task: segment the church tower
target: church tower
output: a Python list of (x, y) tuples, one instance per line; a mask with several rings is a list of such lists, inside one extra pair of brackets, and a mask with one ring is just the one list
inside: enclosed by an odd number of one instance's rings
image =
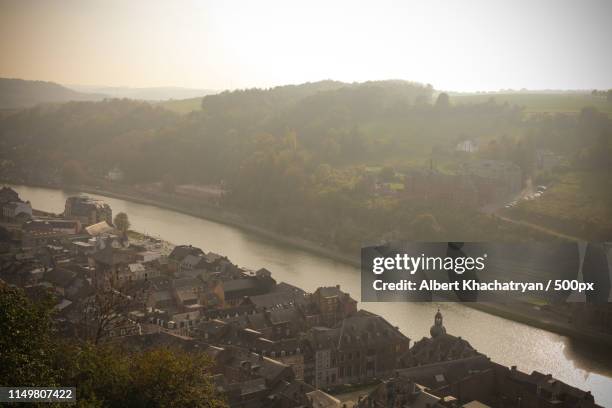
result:
[(430, 330), (430, 334), (432, 338), (438, 337), (438, 336), (446, 334), (446, 330), (443, 324), (443, 317), (440, 311), (440, 309), (439, 308), (436, 314), (435, 313), (434, 324)]

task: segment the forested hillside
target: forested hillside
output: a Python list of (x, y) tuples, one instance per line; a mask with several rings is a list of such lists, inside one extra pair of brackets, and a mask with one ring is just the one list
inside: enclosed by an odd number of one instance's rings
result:
[[(66, 182), (87, 179), (102, 179), (111, 167), (119, 166), (125, 174), (125, 184), (148, 183), (169, 180), (174, 184), (217, 184), (223, 181), (229, 192), (225, 198), (225, 205), (261, 214), (268, 224), (291, 233), (308, 236), (311, 230), (324, 232), (323, 242), (341, 242), (347, 235), (354, 242), (357, 237), (376, 239), (386, 233), (405, 235), (420, 229), (422, 237), (454, 236), (464, 239), (478, 239), (485, 231), (489, 240), (502, 228), (495, 220), (455, 203), (403, 198), (392, 194), (374, 194), (373, 184), (386, 181), (391, 186), (404, 183), (403, 176), (412, 171), (427, 170), (452, 174), (465, 160), (484, 159), (505, 160), (520, 166), (523, 175), (550, 179), (554, 175), (537, 173), (535, 166), (535, 150), (546, 150), (564, 158), (557, 171), (610, 172), (612, 123), (608, 117), (594, 108), (585, 107), (579, 114), (525, 115), (520, 107), (491, 100), (472, 104), (455, 104), (451, 96), (436, 92), (431, 86), (401, 81), (368, 82), (357, 84), (324, 81), (302, 85), (228, 92), (203, 97), (201, 110), (185, 115), (178, 115), (150, 104), (125, 100), (109, 100), (102, 102), (72, 102), (64, 105), (23, 110), (0, 120), (1, 171), (5, 177), (16, 169), (30, 176), (42, 175)], [(456, 143), (467, 139), (476, 141), (480, 147), (478, 154), (466, 155), (455, 151)]]

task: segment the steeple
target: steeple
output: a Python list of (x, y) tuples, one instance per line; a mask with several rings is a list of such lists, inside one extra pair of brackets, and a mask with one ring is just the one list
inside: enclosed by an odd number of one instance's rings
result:
[(434, 325), (431, 327), (430, 332), (431, 337), (434, 338), (444, 334), (446, 334), (446, 330), (443, 324), (443, 317), (441, 313), (439, 307), (438, 310), (436, 314), (435, 315), (434, 321)]

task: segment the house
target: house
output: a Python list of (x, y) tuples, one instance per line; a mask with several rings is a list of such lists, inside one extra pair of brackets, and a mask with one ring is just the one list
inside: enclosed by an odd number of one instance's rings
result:
[(121, 318), (113, 319), (111, 322), (104, 330), (104, 336), (105, 340), (114, 340), (125, 337), (130, 336), (134, 336), (142, 334), (142, 329), (141, 325), (137, 322), (131, 319), (124, 316), (119, 317)]
[[(517, 370), (515, 366), (509, 368), (494, 362), (482, 355), (455, 360), (449, 360), (398, 370), (389, 382), (414, 383), (422, 390), (437, 398), (437, 404), (431, 407), (486, 407), (517, 406), (529, 408), (552, 407), (569, 408), (573, 407), (586, 408), (598, 408), (591, 393), (570, 386), (554, 378), (549, 374), (543, 374), (536, 371), (529, 374)], [(395, 396), (409, 402), (415, 401), (413, 392), (396, 392)], [(364, 405), (358, 407), (369, 407), (373, 401), (364, 401)], [(376, 395), (371, 393), (368, 399)], [(407, 404), (406, 406), (419, 406)]]
[(340, 408), (341, 404), (340, 400), (322, 391), (317, 389), (306, 394), (309, 400), (313, 407), (322, 408)]
[(296, 305), (303, 305), (307, 303), (310, 297), (306, 292), (301, 289), (283, 282), (277, 284), (271, 292), (258, 295), (244, 297), (240, 304), (249, 304), (258, 310), (271, 309), (277, 307)]
[(454, 400), (444, 400), (428, 391), (426, 387), (422, 386), (407, 378), (398, 377), (384, 381), (379, 385), (364, 398), (358, 401), (355, 407), (360, 408), (383, 407), (393, 407), (398, 406), (408, 408), (462, 408), (458, 405), (454, 404)]
[(55, 218), (49, 218), (45, 220), (51, 227), (55, 231), (64, 233), (69, 234), (78, 234), (81, 230), (81, 223), (77, 220), (70, 220)]
[(110, 170), (108, 171), (107, 176), (106, 175), (107, 180), (115, 182), (122, 181), (124, 178), (124, 173), (117, 165)]
[(3, 186), (0, 190), (0, 215), (6, 219), (12, 219), (21, 214), (32, 218), (32, 208), (30, 202), (21, 200), (17, 192), (9, 187)]
[(455, 150), (461, 152), (470, 153), (474, 153), (478, 152), (479, 149), (479, 145), (477, 141), (469, 139), (467, 139), (462, 141), (457, 144)]
[(172, 279), (172, 285), (173, 293), (178, 304), (184, 306), (194, 305), (200, 303), (200, 299), (207, 285), (200, 279), (185, 277), (187, 278)]
[(306, 319), (300, 309), (294, 306), (287, 306), (273, 309), (265, 309), (262, 311), (254, 311), (248, 314), (234, 315), (225, 318), (221, 317), (220, 319), (229, 322), (235, 323), (238, 327), (251, 329), (260, 332), (262, 336), (270, 340), (275, 341), (284, 339), (295, 338), (307, 329)]
[(286, 339), (274, 342), (269, 342), (265, 346), (265, 350), (261, 347), (255, 347), (257, 351), (259, 351), (276, 360), (291, 367), (294, 372), (296, 379), (304, 380), (304, 355), (301, 348), (301, 341), (296, 338), (291, 339)]
[(343, 383), (357, 383), (364, 382), (371, 378), (384, 378), (400, 366), (397, 357), (407, 352), (410, 346), (410, 339), (403, 335), (398, 328), (393, 326), (382, 317), (366, 311), (362, 310), (340, 322), (337, 327), (338, 331), (337, 344), (334, 354), (338, 371), (338, 382)]
[(22, 224), (22, 246), (25, 248), (36, 248), (48, 245), (61, 239), (65, 238), (69, 235), (68, 233), (55, 230), (51, 224), (47, 221), (41, 220), (29, 220)]
[(306, 353), (304, 359), (304, 380), (317, 388), (324, 388), (339, 384), (338, 377), (338, 369), (335, 358), (335, 352), (339, 330), (322, 327), (316, 327), (309, 330), (305, 337), (305, 342), (308, 347), (305, 347)]
[(222, 374), (229, 383), (243, 383), (247, 381), (259, 379), (263, 380), (260, 384), (268, 390), (272, 390), (284, 381), (291, 382), (295, 379), (295, 375), (292, 369), (288, 366), (278, 361), (250, 351), (242, 348), (228, 345), (229, 346), (210, 348), (206, 351), (213, 360), (213, 373), (218, 374)]
[(314, 327), (308, 330), (303, 337), (302, 349), (304, 350), (304, 380), (318, 388), (326, 388), (348, 383), (355, 384), (367, 382), (374, 378), (384, 378), (391, 375), (399, 366), (398, 356), (409, 351), (410, 340), (394, 327), (381, 317), (366, 311), (361, 310), (331, 328), (323, 327)]
[(312, 301), (318, 308), (321, 314), (322, 323), (329, 327), (333, 326), (348, 316), (349, 316), (357, 311), (357, 302), (351, 298), (349, 294), (340, 290), (340, 284), (332, 287), (321, 287), (316, 290), (311, 297)]
[(87, 226), (101, 222), (105, 220), (107, 224), (112, 225), (112, 211), (109, 205), (100, 200), (85, 196), (71, 196), (73, 197), (68, 197), (65, 204), (64, 217), (68, 219), (75, 219), (80, 221), (82, 225)]
[(139, 263), (130, 263), (132, 264), (128, 264), (128, 269), (127, 267), (126, 272), (128, 272), (128, 280), (132, 280), (134, 281), (139, 280), (143, 280), (148, 278), (148, 275), (146, 270), (143, 264)]
[(113, 237), (98, 239), (96, 250), (91, 253), (88, 258), (89, 265), (94, 271), (93, 281), (95, 287), (104, 287), (120, 285), (124, 282), (129, 281), (128, 276), (130, 276), (129, 265), (136, 262), (137, 256), (136, 252), (125, 245), (125, 242)]
[(241, 278), (229, 280), (221, 282), (223, 290), (225, 304), (231, 306), (235, 306), (241, 303), (244, 298), (248, 296), (252, 296), (261, 295), (270, 292), (276, 283), (270, 276), (247, 276)]
[(2, 204), (2, 217), (9, 219), (15, 218), (19, 215), (22, 214), (32, 217), (32, 208), (30, 202), (15, 201), (11, 201)]
[(179, 245), (174, 247), (172, 251), (168, 256), (168, 265), (170, 272), (175, 273), (181, 271), (181, 264), (186, 257), (191, 255), (192, 256), (197, 257), (205, 255), (204, 251), (202, 249), (195, 247), (191, 245)]

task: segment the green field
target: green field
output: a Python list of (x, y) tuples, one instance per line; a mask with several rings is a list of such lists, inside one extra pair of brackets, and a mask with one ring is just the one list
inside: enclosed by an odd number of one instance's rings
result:
[(175, 100), (170, 100), (162, 101), (157, 104), (171, 111), (181, 114), (186, 114), (195, 111), (200, 110), (201, 106), (202, 97), (198, 97), (196, 98), (185, 99)]
[[(472, 104), (483, 103), (492, 98), (498, 103), (503, 103), (507, 102), (512, 105), (520, 106), (524, 108), (526, 113), (578, 113), (583, 107), (590, 106), (596, 107), (599, 111), (604, 112), (609, 116), (612, 116), (612, 103), (607, 101), (605, 98), (592, 96), (590, 93), (482, 93), (480, 94), (451, 94), (451, 101), (455, 104)], [(185, 114), (200, 109), (202, 97), (178, 100), (171, 100), (159, 102), (159, 105), (167, 109), (180, 114)]]
[(548, 190), (538, 199), (524, 202), (508, 212), (515, 215), (517, 219), (522, 219), (546, 226), (575, 236), (593, 239), (609, 239), (609, 235), (612, 230), (612, 181), (606, 172), (580, 172), (576, 171), (559, 175)]
[(507, 102), (511, 105), (515, 105), (524, 107), (526, 113), (578, 113), (583, 107), (590, 106), (596, 107), (599, 111), (604, 112), (610, 117), (612, 114), (612, 103), (607, 101), (604, 97), (593, 96), (589, 93), (520, 93), (453, 94), (451, 94), (451, 101), (455, 104), (470, 104), (483, 103), (492, 98), (498, 103), (503, 103)]

